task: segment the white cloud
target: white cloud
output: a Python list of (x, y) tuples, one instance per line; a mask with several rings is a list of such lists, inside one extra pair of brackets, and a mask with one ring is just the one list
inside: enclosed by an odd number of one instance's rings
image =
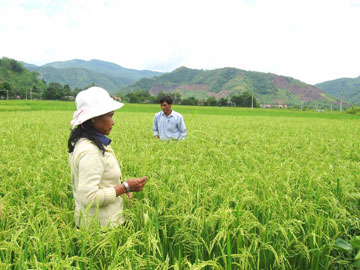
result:
[(73, 59), (75, 58), (88, 60), (95, 58), (116, 63), (129, 68), (170, 71), (182, 65), (193, 68), (209, 69), (229, 66), (250, 70), (275, 73), (294, 77), (309, 83), (315, 83), (342, 77), (354, 77), (360, 75), (360, 61), (358, 28), (360, 21), (360, 1), (342, 0), (249, 0), (191, 0), (155, 0), (109, 1), (84, 0), (72, 1), (34, 0), (22, 1), (18, 0), (8, 1), (0, 0), (0, 35), (2, 39), (0, 46), (1, 55), (36, 64)]

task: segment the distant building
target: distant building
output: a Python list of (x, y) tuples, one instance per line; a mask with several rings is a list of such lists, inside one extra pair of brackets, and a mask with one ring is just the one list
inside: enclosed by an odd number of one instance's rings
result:
[(119, 101), (121, 101), (121, 98), (116, 96), (111, 96), (114, 100)]
[(276, 104), (278, 105), (273, 105), (273, 107), (278, 108), (285, 108), (289, 107), (285, 104)]
[(74, 96), (64, 96), (63, 98), (66, 100), (74, 100), (75, 99)]

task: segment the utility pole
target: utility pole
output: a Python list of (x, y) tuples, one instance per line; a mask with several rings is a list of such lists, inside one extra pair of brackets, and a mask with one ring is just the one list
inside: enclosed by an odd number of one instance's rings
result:
[(253, 90), (252, 92), (252, 96), (251, 105), (252, 110), (253, 108)]
[(27, 99), (27, 91), (25, 91), (26, 95), (26, 101)]
[(6, 90), (7, 92), (7, 101), (9, 98), (8, 91), (10, 90)]
[(32, 100), (32, 89), (30, 87), (30, 100)]
[(341, 91), (340, 98), (340, 112), (342, 112), (342, 103), (343, 91)]
[(333, 104), (331, 102), (331, 107), (330, 112), (332, 112), (332, 108)]

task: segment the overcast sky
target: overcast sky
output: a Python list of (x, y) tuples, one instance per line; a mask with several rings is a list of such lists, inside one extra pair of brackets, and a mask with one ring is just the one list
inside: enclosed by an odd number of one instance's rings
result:
[(199, 69), (212, 69), (226, 67), (234, 67), (246, 70), (275, 73), (296, 78), (311, 84), (344, 77), (356, 77), (360, 75), (360, 0), (171, 0), (72, 0), (0, 0), (0, 55), (38, 65), (56, 61), (79, 59), (87, 60), (96, 59), (113, 62), (127, 68), (155, 70), (169, 72), (181, 66)]

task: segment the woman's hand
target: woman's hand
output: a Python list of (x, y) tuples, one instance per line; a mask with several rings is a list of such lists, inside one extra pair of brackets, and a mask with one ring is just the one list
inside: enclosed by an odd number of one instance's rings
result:
[(145, 176), (146, 177), (138, 178), (133, 178), (126, 181), (129, 187), (131, 192), (127, 192), (127, 191), (124, 184), (123, 183), (119, 185), (114, 187), (116, 192), (116, 196), (118, 196), (122, 194), (127, 193), (127, 194), (130, 200), (132, 197), (131, 191), (137, 192), (141, 191), (146, 183), (147, 177)]
[(146, 183), (147, 177), (145, 176), (141, 178), (133, 178), (126, 181), (129, 186), (130, 190), (130, 191), (134, 191), (137, 192), (141, 191)]

